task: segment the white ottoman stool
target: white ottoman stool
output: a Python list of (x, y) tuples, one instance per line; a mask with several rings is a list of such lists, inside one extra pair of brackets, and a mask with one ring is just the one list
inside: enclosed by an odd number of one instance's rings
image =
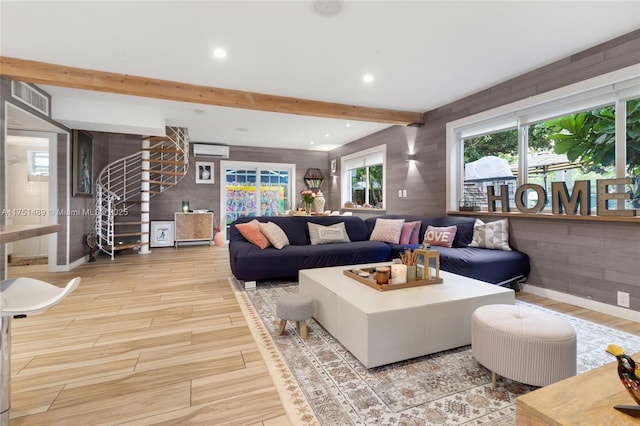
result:
[(483, 306), (475, 310), (472, 316), (472, 352), (477, 361), (492, 372), (493, 387), (496, 387), (496, 374), (515, 381), (535, 386), (544, 386), (575, 375), (577, 351), (575, 331), (572, 326), (562, 319), (533, 309), (514, 305), (497, 304)]
[(313, 316), (314, 308), (314, 302), (311, 297), (303, 294), (296, 293), (294, 294), (284, 294), (280, 296), (276, 304), (276, 316), (281, 319), (277, 334), (282, 335), (286, 325), (287, 320), (296, 321), (302, 338), (305, 341), (307, 337), (307, 327), (306, 320)]

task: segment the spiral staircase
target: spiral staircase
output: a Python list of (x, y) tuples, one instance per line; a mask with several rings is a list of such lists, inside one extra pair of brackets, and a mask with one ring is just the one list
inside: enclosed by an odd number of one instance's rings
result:
[(96, 221), (95, 225), (96, 243), (99, 249), (113, 258), (117, 251), (131, 248), (138, 249), (143, 253), (149, 251), (149, 203), (150, 197), (160, 194), (177, 184), (187, 174), (189, 162), (189, 140), (187, 128), (166, 127), (166, 136), (143, 138), (141, 151), (113, 162), (106, 166), (98, 176), (96, 188)]

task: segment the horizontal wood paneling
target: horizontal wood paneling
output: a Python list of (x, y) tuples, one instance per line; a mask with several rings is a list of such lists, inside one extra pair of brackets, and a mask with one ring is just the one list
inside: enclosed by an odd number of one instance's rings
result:
[[(415, 137), (418, 173), (412, 175), (401, 157), (390, 157), (387, 180), (388, 194), (385, 206), (390, 214), (445, 215), (446, 150), (445, 123), (476, 113), (500, 106), (605, 73), (640, 63), (640, 30), (638, 30), (509, 80), (425, 114), (425, 125), (417, 130)], [(530, 255), (532, 268), (529, 284), (615, 305), (617, 291), (629, 291), (632, 309), (640, 311), (640, 227), (637, 222), (622, 223), (572, 220), (564, 221), (509, 217), (512, 245)], [(407, 132), (414, 129), (393, 127), (332, 151), (329, 157), (334, 158), (384, 143), (406, 147)], [(396, 191), (401, 188), (408, 189), (408, 198), (398, 198)], [(482, 216), (482, 220), (491, 221), (499, 218)], [(401, 148), (391, 151), (400, 156)]]

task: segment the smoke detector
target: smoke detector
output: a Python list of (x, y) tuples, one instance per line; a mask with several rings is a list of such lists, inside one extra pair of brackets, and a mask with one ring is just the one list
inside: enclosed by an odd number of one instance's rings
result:
[(332, 17), (338, 15), (342, 10), (343, 6), (342, 1), (336, 0), (313, 0), (312, 3), (312, 8), (316, 14), (325, 17)]

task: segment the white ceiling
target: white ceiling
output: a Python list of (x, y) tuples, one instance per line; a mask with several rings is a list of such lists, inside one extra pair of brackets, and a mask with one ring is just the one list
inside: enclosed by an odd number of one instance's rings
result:
[[(640, 28), (640, 1), (342, 1), (340, 14), (328, 18), (315, 13), (310, 0), (286, 1), (1, 1), (0, 6), (0, 55), (71, 66), (239, 90), (372, 107), (424, 112)], [(53, 96), (52, 109), (54, 118), (72, 127), (119, 132), (147, 126), (149, 117), (155, 117), (169, 125), (187, 127), (192, 141), (251, 146), (328, 150), (389, 126), (382, 124), (347, 121), (235, 109), (131, 97), (47, 86), (42, 87)], [(214, 59), (212, 49), (221, 46), (229, 52), (224, 60)], [(373, 84), (365, 85), (361, 77), (368, 72), (376, 76)]]

